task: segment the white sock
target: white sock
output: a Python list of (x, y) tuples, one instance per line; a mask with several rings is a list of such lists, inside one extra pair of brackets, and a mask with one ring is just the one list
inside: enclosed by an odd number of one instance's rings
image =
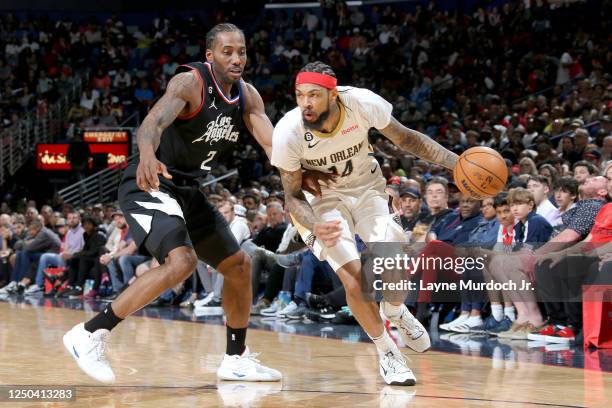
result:
[(370, 337), (376, 346), (379, 354), (385, 354), (390, 351), (394, 351), (398, 348), (388, 334), (388, 333), (384, 327), (382, 333), (379, 337), (373, 338), (375, 337)]
[(502, 320), (504, 316), (504, 310), (501, 304), (492, 304), (491, 307), (491, 311), (492, 315), (497, 322), (498, 320), (498, 322)]
[(381, 301), (382, 307), (382, 309), (385, 316), (390, 319), (398, 318), (401, 314), (402, 310), (402, 305), (397, 306), (392, 304), (389, 302), (383, 301), (382, 303)]
[(509, 307), (504, 307), (504, 315), (510, 319), (513, 323), (516, 319), (516, 311), (513, 305)]

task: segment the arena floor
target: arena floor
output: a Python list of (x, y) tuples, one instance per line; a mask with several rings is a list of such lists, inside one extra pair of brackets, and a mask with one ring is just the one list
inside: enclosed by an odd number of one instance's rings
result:
[(375, 346), (364, 342), (365, 336), (358, 326), (349, 326), (279, 322), (272, 319), (254, 318), (246, 341), (253, 351), (261, 352), (261, 362), (283, 371), (283, 384), (218, 382), (215, 373), (225, 348), (225, 331), (220, 318), (195, 317), (192, 311), (175, 308), (145, 308), (113, 331), (110, 358), (118, 380), (113, 386), (98, 384), (82, 373), (64, 349), (61, 340), (62, 334), (76, 323), (85, 320), (101, 307), (102, 303), (35, 298), (9, 297), (0, 302), (0, 385), (63, 385), (75, 387), (76, 401), (62, 403), (0, 402), (0, 406), (39, 407), (185, 407), (204, 406), (267, 407), (305, 406), (314, 407), (447, 407), (479, 406), (521, 407), (526, 406), (609, 407), (612, 400), (612, 350), (601, 350), (584, 353), (581, 348), (545, 347), (530, 348), (526, 342), (516, 341), (504, 343), (482, 337), (432, 333), (433, 350), (422, 355), (403, 349), (419, 382), (413, 387), (389, 387), (384, 384), (378, 373)]

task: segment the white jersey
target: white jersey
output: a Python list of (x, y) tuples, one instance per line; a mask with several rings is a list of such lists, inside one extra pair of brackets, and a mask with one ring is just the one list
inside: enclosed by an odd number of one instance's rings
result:
[(271, 164), (286, 171), (296, 171), (302, 167), (327, 173), (337, 173), (339, 177), (336, 187), (351, 188), (362, 186), (366, 183), (382, 176), (369, 144), (368, 133), (370, 128), (384, 129), (391, 121), (392, 105), (381, 97), (370, 90), (352, 87), (338, 86), (341, 116), (337, 126), (332, 132), (325, 134), (305, 128), (299, 106), (288, 112), (277, 124), (273, 133), (273, 148)]
[(230, 229), (237, 241), (239, 245), (240, 245), (251, 237), (251, 233), (245, 218), (239, 216), (235, 216), (235, 217), (230, 224)]

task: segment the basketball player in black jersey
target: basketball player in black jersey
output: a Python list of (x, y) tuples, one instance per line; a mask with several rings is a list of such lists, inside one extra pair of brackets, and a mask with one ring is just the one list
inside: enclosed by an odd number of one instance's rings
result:
[(214, 167), (222, 153), (236, 148), (240, 129), (244, 125), (270, 157), (273, 127), (265, 113), (263, 101), (255, 88), (240, 79), (247, 60), (244, 33), (233, 24), (218, 24), (206, 36), (206, 62), (196, 62), (181, 66), (169, 83), (165, 93), (147, 115), (137, 133), (140, 160), (126, 169), (119, 190), (120, 204), (140, 251), (154, 257), (162, 264), (140, 277), (99, 314), (88, 322), (79, 324), (64, 335), (64, 344), (83, 371), (99, 381), (114, 382), (115, 376), (106, 358), (105, 349), (111, 330), (123, 319), (148, 304), (166, 290), (182, 282), (192, 274), (199, 258), (223, 274), (225, 278), (223, 304), (227, 320), (227, 345), (226, 354), (217, 374), (220, 379), (247, 381), (279, 381), (282, 373), (262, 365), (253, 358), (245, 344), (246, 331), (252, 299), (250, 259), (240, 248), (225, 220), (198, 189), (198, 180)]

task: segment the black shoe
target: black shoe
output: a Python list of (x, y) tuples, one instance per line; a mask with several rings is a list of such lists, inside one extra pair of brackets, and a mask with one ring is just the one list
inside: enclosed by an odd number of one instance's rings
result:
[(13, 292), (16, 294), (21, 295), (25, 292), (26, 286), (19, 283), (17, 286), (16, 290)]
[(54, 296), (57, 298), (69, 298), (67, 297), (74, 293), (76, 287), (70, 286), (66, 286), (66, 287), (58, 291), (56, 295)]
[(73, 289), (66, 294), (64, 295), (70, 299), (77, 299), (81, 298), (84, 294), (83, 292), (83, 288), (79, 286), (75, 286), (74, 289)]
[(313, 294), (308, 294), (306, 300), (307, 303), (309, 308), (315, 310), (326, 308), (331, 308), (331, 306), (328, 301), (324, 296)]
[(343, 307), (340, 311), (336, 312), (336, 313), (335, 317), (331, 320), (332, 323), (337, 324), (356, 324), (357, 322), (355, 318), (352, 313), (348, 307)]
[(116, 299), (119, 295), (119, 293), (115, 292), (114, 292), (109, 295), (101, 298), (101, 301), (106, 302), (111, 302)]
[(311, 320), (317, 322), (331, 322), (334, 317), (336, 316), (336, 312), (330, 307), (323, 308), (311, 310), (306, 310), (306, 317)]
[(57, 290), (54, 288), (53, 287), (50, 291), (43, 294), (43, 297), (51, 298), (52, 297), (56, 297), (57, 293)]
[(222, 306), (222, 302), (221, 301), (217, 301), (213, 299), (208, 303), (207, 304), (202, 306), (203, 307), (220, 307)]
[(167, 306), (172, 304), (172, 301), (167, 300), (160, 297), (158, 297), (158, 298), (151, 302), (148, 306), (153, 307), (162, 307)]

